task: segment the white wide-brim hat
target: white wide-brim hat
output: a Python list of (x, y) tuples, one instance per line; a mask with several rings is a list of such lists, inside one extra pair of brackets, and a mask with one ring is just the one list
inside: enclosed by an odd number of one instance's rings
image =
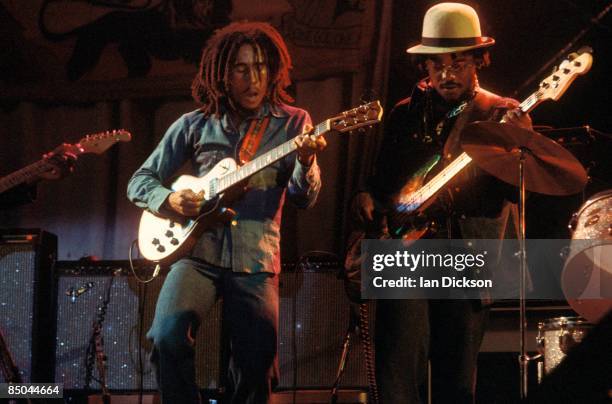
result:
[(496, 42), (492, 37), (482, 37), (478, 15), (472, 7), (459, 3), (441, 3), (429, 8), (424, 17), (421, 44), (408, 48), (407, 52), (413, 54), (438, 54), (460, 52), (490, 46)]

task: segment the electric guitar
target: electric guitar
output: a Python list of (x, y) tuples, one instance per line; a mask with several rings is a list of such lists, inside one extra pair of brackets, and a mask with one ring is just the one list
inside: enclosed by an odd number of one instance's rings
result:
[[(389, 229), (391, 237), (412, 240), (420, 239), (428, 230), (428, 223), (423, 213), (432, 201), (437, 193), (453, 178), (467, 166), (473, 160), (464, 152), (425, 184), (424, 183), (426, 176), (441, 159), (439, 155), (433, 157), (411, 177), (396, 197), (394, 209), (389, 215)], [(592, 55), (586, 51), (579, 55), (575, 53), (570, 54), (568, 58), (562, 61), (555, 71), (541, 82), (538, 89), (521, 103), (519, 107), (525, 113), (529, 112), (542, 102), (549, 99), (556, 101), (561, 97), (573, 81), (580, 75), (584, 75), (590, 70), (592, 63)]]
[[(77, 144), (67, 144), (60, 146), (61, 152), (70, 153), (76, 155), (88, 153), (101, 154), (117, 142), (126, 142), (131, 140), (131, 134), (125, 130), (114, 130), (106, 132), (88, 135), (79, 140)], [(36, 178), (41, 174), (53, 168), (53, 166), (48, 160), (44, 158), (4, 177), (0, 178), (0, 193), (8, 190), (20, 184), (31, 181)]]
[[(189, 189), (196, 193), (204, 191), (205, 202), (199, 216), (195, 218), (175, 217), (163, 217), (146, 210), (142, 214), (139, 228), (138, 243), (141, 254), (148, 260), (165, 264), (176, 260), (190, 250), (204, 230), (229, 222), (235, 213), (226, 207), (225, 201), (232, 198), (243, 181), (259, 171), (294, 152), (298, 148), (292, 139), (272, 149), (239, 167), (233, 158), (226, 158), (220, 161), (204, 176), (199, 178), (187, 175), (180, 176), (171, 186), (174, 191)], [(380, 122), (383, 110), (378, 100), (338, 114), (320, 123), (310, 133), (316, 137), (331, 132), (345, 133)]]

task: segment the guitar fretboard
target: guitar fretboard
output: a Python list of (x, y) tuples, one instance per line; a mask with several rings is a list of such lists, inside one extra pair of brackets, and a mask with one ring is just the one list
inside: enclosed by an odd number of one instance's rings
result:
[(526, 113), (529, 112), (535, 108), (542, 99), (542, 92), (538, 90), (525, 99), (519, 106), (519, 107), (522, 111)]
[(28, 181), (49, 169), (49, 165), (43, 159), (37, 162), (27, 166), (4, 177), (0, 181), (0, 193), (8, 190), (18, 185)]
[[(218, 183), (216, 188), (216, 193), (220, 193), (226, 190), (236, 184), (295, 151), (297, 147), (293, 139), (291, 139), (248, 162), (235, 171), (229, 173), (218, 179)], [(331, 120), (329, 119), (320, 123), (313, 128), (312, 134), (317, 137), (324, 134), (330, 130), (331, 126)]]
[[(418, 190), (402, 197), (398, 202), (397, 210), (400, 212), (411, 212), (417, 209), (433, 196), (473, 160), (467, 153), (463, 152), (452, 162)], [(542, 92), (538, 90), (525, 99), (518, 107), (524, 112), (530, 112), (541, 102)]]

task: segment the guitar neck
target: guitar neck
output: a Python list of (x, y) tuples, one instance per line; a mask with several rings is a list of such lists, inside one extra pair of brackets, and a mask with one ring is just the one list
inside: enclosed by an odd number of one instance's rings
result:
[[(220, 193), (224, 191), (270, 165), (292, 153), (297, 149), (295, 141), (291, 139), (248, 162), (236, 170), (218, 179), (217, 193)], [(318, 137), (330, 131), (331, 127), (331, 120), (328, 119), (315, 126), (312, 133), (313, 135)]]
[[(463, 151), (457, 158), (435, 176), (426, 184), (416, 191), (410, 194), (405, 198), (398, 202), (408, 210), (414, 210), (421, 206), (432, 197), (464, 168), (472, 161), (471, 157)], [(542, 102), (541, 92), (538, 90), (525, 99), (519, 106), (520, 110), (526, 113), (531, 111)]]
[(40, 174), (49, 169), (49, 165), (45, 160), (40, 160), (36, 162), (27, 166), (4, 177), (0, 179), (0, 193), (4, 192), (12, 188), (21, 184), (29, 181), (36, 177)]
[[(126, 142), (131, 140), (131, 134), (127, 131), (122, 129), (88, 135), (80, 139), (78, 143), (74, 144), (64, 144), (58, 147), (51, 153), (55, 154), (66, 153), (76, 156), (86, 153), (93, 153), (100, 154), (116, 143), (119, 142)], [(22, 183), (27, 182), (37, 177), (37, 176), (54, 167), (46, 159), (42, 159), (8, 175), (0, 179), (0, 193), (8, 190)]]
[(542, 96), (542, 91), (538, 90), (525, 99), (519, 106), (522, 112), (527, 113), (532, 111), (538, 105), (543, 101)]

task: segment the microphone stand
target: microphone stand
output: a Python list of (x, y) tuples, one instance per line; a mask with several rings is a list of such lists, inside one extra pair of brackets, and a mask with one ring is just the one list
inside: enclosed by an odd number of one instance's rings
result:
[(86, 359), (87, 364), (86, 369), (86, 381), (85, 386), (88, 390), (93, 376), (93, 365), (95, 361), (98, 372), (100, 378), (95, 380), (101, 385), (102, 395), (102, 400), (104, 404), (111, 404), (110, 395), (106, 380), (106, 361), (107, 357), (104, 352), (103, 324), (110, 299), (111, 291), (115, 276), (120, 275), (121, 269), (116, 269), (113, 272), (105, 292), (105, 296), (101, 307), (98, 308), (98, 315), (92, 326), (93, 329), (87, 350)]
[(525, 240), (526, 236), (525, 221), (525, 187), (524, 168), (526, 148), (520, 147), (519, 174), (519, 252), (520, 256), (519, 293), (520, 344), (520, 354), (519, 358), (520, 370), (520, 398), (525, 399), (527, 395), (528, 375), (528, 364), (530, 359), (526, 352), (526, 347), (525, 340), (527, 323), (526, 314), (526, 306), (525, 302), (526, 298), (526, 255)]
[(350, 349), (351, 342), (352, 336), (355, 332), (357, 327), (356, 315), (353, 309), (350, 305), (349, 308), (349, 324), (345, 335), (343, 344), (343, 348), (336, 375), (336, 378), (331, 390), (331, 395), (330, 404), (337, 404), (338, 394), (338, 390), (341, 379), (344, 373), (347, 360)]

